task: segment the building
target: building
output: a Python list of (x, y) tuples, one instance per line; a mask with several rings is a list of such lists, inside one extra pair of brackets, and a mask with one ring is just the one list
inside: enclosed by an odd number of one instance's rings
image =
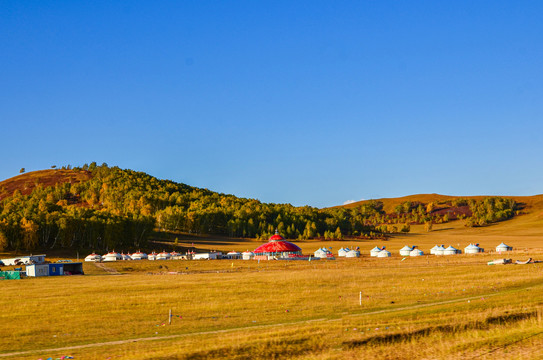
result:
[(24, 256), (12, 258), (1, 259), (0, 261), (6, 266), (31, 265), (29, 264), (41, 264), (45, 263), (45, 259), (46, 255), (41, 254), (43, 255), (34, 255)]
[(383, 249), (380, 248), (376, 246), (377, 247), (375, 247), (371, 250), (370, 251), (370, 256), (373, 257), (377, 257), (380, 251), (384, 250), (384, 246)]
[(285, 240), (276, 230), (275, 235), (271, 236), (268, 242), (260, 246), (254, 250), (254, 260), (270, 260), (282, 258), (294, 258), (302, 256), (302, 252), (301, 248), (294, 244), (290, 242)]
[(399, 252), (401, 256), (410, 256), (411, 251), (415, 248), (414, 247), (410, 247), (406, 245), (402, 248), (401, 248)]
[(513, 249), (512, 247), (507, 245), (502, 242), (501, 244), (496, 247), (496, 252), (501, 252), (512, 251)]

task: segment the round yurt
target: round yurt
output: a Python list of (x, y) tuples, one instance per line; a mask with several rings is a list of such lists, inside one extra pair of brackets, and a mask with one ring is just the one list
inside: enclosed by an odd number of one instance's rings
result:
[(434, 255), (439, 255), (437, 256), (444, 255), (445, 249), (444, 245), (441, 245), (437, 247), (434, 251)]
[(314, 252), (314, 257), (319, 258), (326, 258), (330, 252), (329, 250), (323, 247), (318, 249)]
[(173, 251), (171, 252), (170, 253), (171, 259), (173, 259), (177, 260), (181, 258), (182, 254), (178, 252), (174, 251)]
[(340, 248), (338, 251), (338, 257), (346, 257), (346, 254), (351, 250), (348, 248)]
[(131, 254), (132, 261), (133, 260), (138, 260), (147, 259), (147, 254), (142, 252), (138, 250), (137, 252)]
[(452, 246), (449, 246), (444, 250), (443, 255), (455, 255), (460, 253), (460, 250), (457, 249)]
[(128, 254), (121, 253), (121, 256), (122, 260), (132, 260), (131, 256)]
[(149, 254), (147, 258), (149, 259), (147, 260), (157, 260), (157, 258), (158, 254), (154, 251), (153, 252)]
[(377, 257), (382, 258), (387, 257), (391, 257), (391, 253), (387, 250), (384, 249), (380, 251), (377, 255)]
[(242, 253), (242, 259), (245, 260), (249, 260), (253, 259), (254, 255), (255, 254), (251, 251), (247, 250)]
[(85, 259), (85, 261), (92, 262), (100, 262), (102, 258), (101, 255), (99, 255), (93, 252), (92, 254), (88, 255)]
[(226, 254), (226, 258), (229, 259), (240, 259), (242, 258), (242, 254), (239, 252), (232, 250), (234, 251), (231, 251)]
[(496, 252), (501, 252), (512, 251), (513, 249), (512, 247), (507, 245), (502, 242), (501, 244), (496, 247)]
[(122, 260), (122, 255), (114, 251), (113, 251), (106, 254), (102, 257), (102, 261), (107, 262), (113, 261), (117, 261)]
[(156, 255), (156, 260), (167, 260), (171, 259), (171, 257), (170, 253), (164, 251)]
[(378, 247), (374, 247), (370, 252), (370, 256), (373, 257), (377, 257), (379, 253), (380, 251), (381, 253), (382, 249)]
[(406, 245), (402, 248), (401, 248), (399, 252), (401, 256), (409, 256), (411, 252), (414, 248), (415, 247), (410, 247)]
[(423, 251), (419, 250), (421, 249), (414, 248), (409, 254), (409, 256), (422, 256), (424, 255)]
[(254, 259), (259, 260), (269, 260), (281, 258), (286, 258), (303, 254), (301, 248), (294, 244), (286, 240), (276, 231), (275, 235), (271, 236), (268, 242), (260, 246), (254, 250)]
[(464, 253), (467, 254), (476, 254), (482, 252), (484, 252), (484, 249), (480, 248), (477, 243), (476, 245), (472, 244), (471, 244), (464, 248)]
[(353, 249), (352, 249), (346, 253), (345, 257), (348, 258), (356, 258), (360, 256), (360, 251)]

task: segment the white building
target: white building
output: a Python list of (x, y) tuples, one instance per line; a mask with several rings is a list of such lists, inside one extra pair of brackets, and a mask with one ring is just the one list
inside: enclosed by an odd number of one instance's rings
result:
[(434, 251), (434, 255), (438, 255), (439, 256), (444, 255), (445, 249), (446, 248), (442, 245), (438, 246)]
[(235, 251), (231, 251), (226, 254), (227, 259), (240, 259), (242, 258), (242, 254), (239, 252)]
[(402, 248), (401, 248), (399, 252), (401, 256), (409, 256), (411, 252), (414, 248), (415, 247), (410, 247), (406, 245)]
[(421, 249), (414, 248), (409, 254), (409, 256), (422, 256), (424, 255), (423, 251), (419, 250)]
[(477, 243), (476, 245), (471, 244), (464, 248), (464, 253), (467, 254), (475, 254), (479, 253), (484, 252), (484, 249), (480, 248)]
[(113, 251), (106, 254), (102, 257), (102, 261), (107, 262), (115, 261), (119, 261), (122, 260), (122, 255), (116, 252)]
[(102, 256), (93, 252), (86, 257), (85, 256), (85, 261), (88, 262), (100, 262), (102, 257), (100, 257)]
[(348, 248), (340, 248), (338, 251), (338, 257), (346, 257), (346, 254), (351, 250)]
[(373, 257), (377, 257), (380, 251), (381, 253), (382, 249), (378, 247), (374, 247), (371, 251), (370, 249), (370, 256)]
[(41, 264), (45, 263), (45, 259), (46, 255), (31, 255), (27, 256), (24, 256), (12, 258), (0, 259), (1, 262), (6, 266), (28, 265), (33, 264)]
[(254, 256), (254, 253), (251, 251), (248, 250), (242, 253), (242, 259), (245, 260), (252, 260)]
[(377, 257), (382, 258), (387, 257), (391, 257), (391, 253), (388, 250), (384, 249), (380, 251), (377, 255)]
[(171, 258), (171, 257), (170, 253), (164, 251), (156, 255), (156, 259), (154, 260), (170, 260)]
[(49, 264), (33, 264), (35, 265), (30, 265), (26, 266), (26, 275), (30, 277), (50, 276), (49, 275)]
[(149, 258), (147, 254), (140, 251), (138, 251), (132, 254), (131, 255), (132, 260), (141, 260)]
[(461, 253), (461, 250), (459, 250), (453, 247), (454, 246), (449, 246), (444, 250), (443, 255), (455, 255)]
[(356, 258), (360, 256), (360, 251), (353, 249), (352, 249), (346, 253), (345, 257), (348, 258)]
[(496, 252), (501, 252), (512, 251), (513, 249), (512, 247), (507, 245), (502, 242), (501, 244), (496, 247)]

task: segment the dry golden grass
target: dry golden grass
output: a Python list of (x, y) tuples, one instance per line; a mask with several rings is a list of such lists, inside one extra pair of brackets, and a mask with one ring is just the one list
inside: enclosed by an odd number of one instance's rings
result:
[[(487, 261), (505, 257), (543, 260), (543, 219), (540, 204), (531, 203), (531, 211), (512, 220), (484, 228), (465, 228), (460, 221), (437, 225), (428, 233), (414, 225), (410, 234), (393, 237), (387, 241), (299, 242), (305, 253), (311, 253), (319, 247), (360, 246), (364, 257), (357, 259), (339, 259), (335, 261), (288, 262), (278, 261), (153, 261), (105, 263), (106, 269), (85, 262), (85, 276), (41, 278), (2, 282), (2, 336), (0, 340), (0, 358), (31, 359), (54, 357), (70, 354), (79, 359), (264, 359), (268, 358), (319, 359), (404, 359), (513, 358), (526, 359), (543, 358), (543, 263), (524, 265), (486, 266)], [(435, 244), (451, 245), (462, 249), (470, 243), (480, 243), (488, 252), (502, 241), (517, 249), (507, 254), (488, 253), (447, 257), (426, 256), (404, 259), (396, 253), (404, 244), (417, 245), (426, 253)], [(195, 244), (201, 249), (219, 248), (224, 251), (254, 249), (259, 243), (234, 240), (220, 247), (210, 243)], [(367, 255), (375, 245), (386, 245), (393, 253), (392, 258), (378, 259)], [(171, 326), (162, 326), (171, 307), (175, 316)], [(40, 350), (90, 344), (90, 347), (61, 350)], [(8, 356), (4, 354), (29, 350), (39, 351)], [(112, 346), (106, 342), (128, 340)], [(359, 292), (363, 295), (359, 305)]]

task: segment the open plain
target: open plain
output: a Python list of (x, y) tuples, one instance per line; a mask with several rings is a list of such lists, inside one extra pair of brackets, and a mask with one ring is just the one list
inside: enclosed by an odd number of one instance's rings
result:
[[(487, 261), (500, 258), (543, 260), (541, 215), (538, 209), (533, 210), (509, 221), (482, 228), (464, 228), (461, 220), (437, 226), (430, 232), (424, 232), (421, 226), (414, 226), (410, 234), (394, 236), (387, 241), (300, 242), (304, 252), (309, 253), (321, 246), (332, 246), (335, 252), (342, 246), (360, 246), (363, 255), (359, 258), (315, 261), (133, 261), (102, 264), (84, 263), (86, 276), (36, 278), (2, 282), (2, 330), (0, 359), (33, 359), (71, 355), (77, 359), (206, 359), (214, 358), (253, 359), (263, 358), (342, 359), (388, 358), (393, 359), (434, 358), (543, 358), (543, 263), (522, 265), (488, 266)], [(417, 245), (427, 254), (432, 245), (444, 243), (462, 248), (471, 243), (479, 243), (486, 253), (475, 255), (400, 257), (397, 252), (404, 244)], [(376, 245), (386, 245), (394, 256), (381, 259), (369, 257), (369, 250)], [(492, 249), (502, 241), (514, 247), (511, 253), (497, 254)], [(241, 241), (227, 245), (241, 251), (255, 244)], [(167, 322), (170, 308), (173, 314), (171, 325)]]

